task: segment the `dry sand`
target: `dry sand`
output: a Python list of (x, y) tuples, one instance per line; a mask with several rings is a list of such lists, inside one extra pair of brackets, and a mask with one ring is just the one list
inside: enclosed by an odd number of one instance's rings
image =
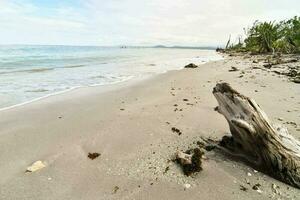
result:
[[(282, 123), (295, 122), (286, 124), (291, 134), (300, 139), (300, 85), (288, 81), (286, 77), (264, 70), (251, 68), (262, 64), (254, 64), (251, 60), (238, 57), (230, 57), (223, 60), (205, 64), (196, 69), (186, 69), (165, 73), (143, 81), (122, 84), (106, 87), (81, 88), (67, 93), (51, 97), (29, 104), (0, 112), (0, 199), (34, 199), (38, 200), (51, 199), (85, 199), (89, 200), (114, 199), (153, 199), (157, 200), (178, 199), (222, 199), (226, 200), (237, 199), (300, 199), (300, 191), (254, 170), (245, 164), (215, 151), (207, 152), (203, 171), (193, 177), (185, 177), (177, 165), (169, 161), (177, 150), (185, 150), (192, 146), (203, 137), (220, 138), (229, 132), (225, 119), (213, 109), (217, 104), (211, 92), (216, 83), (222, 81), (229, 82), (235, 88), (246, 95), (255, 98), (273, 121)], [(47, 167), (35, 172), (25, 173), (27, 167), (39, 160), (43, 161)], [(100, 157), (93, 160), (88, 158), (88, 153), (100, 152)], [(172, 126), (182, 130), (182, 136), (172, 132)], [(262, 194), (251, 188), (259, 182)], [(236, 72), (227, 71), (234, 65), (240, 70)], [(279, 186), (277, 193), (272, 188), (272, 184)], [(241, 185), (247, 188), (247, 191), (240, 190)]]

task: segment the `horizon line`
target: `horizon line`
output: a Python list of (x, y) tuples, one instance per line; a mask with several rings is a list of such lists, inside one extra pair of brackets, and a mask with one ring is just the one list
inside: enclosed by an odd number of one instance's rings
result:
[(206, 49), (214, 49), (222, 47), (222, 45), (219, 46), (215, 45), (202, 45), (198, 46), (182, 45), (83, 45), (77, 44), (79, 45), (65, 44), (0, 44), (0, 46), (57, 46), (76, 47), (105, 47), (109, 48), (110, 47), (129, 48), (183, 48)]

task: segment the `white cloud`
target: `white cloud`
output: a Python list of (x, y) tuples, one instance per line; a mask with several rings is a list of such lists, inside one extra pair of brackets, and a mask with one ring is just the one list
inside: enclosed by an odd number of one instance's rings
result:
[(278, 0), (247, 0), (243, 1), (237, 0), (153, 0), (149, 1), (135, 0), (112, 0), (108, 1), (98, 0), (82, 0), (82, 7), (77, 7), (73, 6), (49, 8), (40, 8), (31, 3), (21, 3), (18, 1), (0, 0), (0, 44), (9, 43), (57, 44), (92, 45), (118, 45), (122, 44), (135, 45), (153, 45), (157, 44), (176, 45), (220, 45), (225, 43), (231, 33), (233, 38), (244, 32), (242, 27), (247, 27), (257, 19), (264, 20), (281, 20), (295, 15), (300, 13), (300, 3), (296, 0), (288, 0), (284, 1)]

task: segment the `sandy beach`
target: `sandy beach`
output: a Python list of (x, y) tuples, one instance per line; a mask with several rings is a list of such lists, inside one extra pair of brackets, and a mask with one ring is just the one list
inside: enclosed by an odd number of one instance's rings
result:
[[(103, 87), (90, 87), (77, 89), (63, 94), (53, 96), (25, 105), (6, 110), (0, 111), (0, 199), (6, 200), (19, 199), (34, 199), (39, 200), (52, 199), (77, 200), (137, 199), (169, 200), (190, 199), (222, 199), (226, 200), (237, 199), (300, 199), (300, 190), (292, 187), (254, 170), (244, 163), (216, 151), (206, 152), (202, 171), (193, 177), (185, 177), (178, 166), (171, 161), (177, 150), (185, 150), (196, 146), (201, 137), (219, 139), (230, 133), (227, 123), (223, 116), (213, 110), (218, 105), (212, 93), (213, 87), (219, 82), (227, 82), (242, 93), (255, 99), (268, 115), (272, 121), (284, 124), (295, 138), (300, 139), (300, 85), (289, 81), (288, 77), (274, 73), (267, 69), (262, 70), (262, 63), (253, 63), (253, 59), (236, 56), (204, 64), (195, 69), (184, 69), (165, 73), (141, 81), (129, 82)], [(35, 172), (26, 173), (26, 168), (38, 160), (43, 161), (47, 167)], [(98, 152), (100, 156), (94, 160), (88, 159), (88, 153)], [(260, 184), (261, 193), (251, 188), (256, 184)], [(178, 128), (183, 133), (180, 135), (173, 132), (172, 127)], [(237, 67), (237, 71), (229, 71), (233, 67)], [(276, 184), (276, 193), (273, 189)]]

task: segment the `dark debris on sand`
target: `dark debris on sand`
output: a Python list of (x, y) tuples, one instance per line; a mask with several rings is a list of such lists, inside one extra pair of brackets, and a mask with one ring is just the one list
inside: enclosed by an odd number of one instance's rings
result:
[(101, 154), (97, 153), (88, 153), (88, 159), (89, 157), (92, 161), (93, 160), (99, 157)]
[(244, 187), (246, 186), (240, 185), (240, 190), (245, 191), (249, 190), (247, 189), (249, 188)]
[(113, 194), (116, 194), (119, 189), (120, 189), (119, 186), (115, 186), (113, 190)]
[(191, 63), (187, 65), (183, 68), (198, 68), (198, 66), (196, 64), (192, 63)]
[(172, 127), (171, 131), (172, 129), (172, 132), (176, 133), (180, 136), (182, 133), (178, 128), (174, 127)]
[(237, 68), (232, 66), (230, 70), (228, 71), (231, 72), (235, 72), (240, 70)]

